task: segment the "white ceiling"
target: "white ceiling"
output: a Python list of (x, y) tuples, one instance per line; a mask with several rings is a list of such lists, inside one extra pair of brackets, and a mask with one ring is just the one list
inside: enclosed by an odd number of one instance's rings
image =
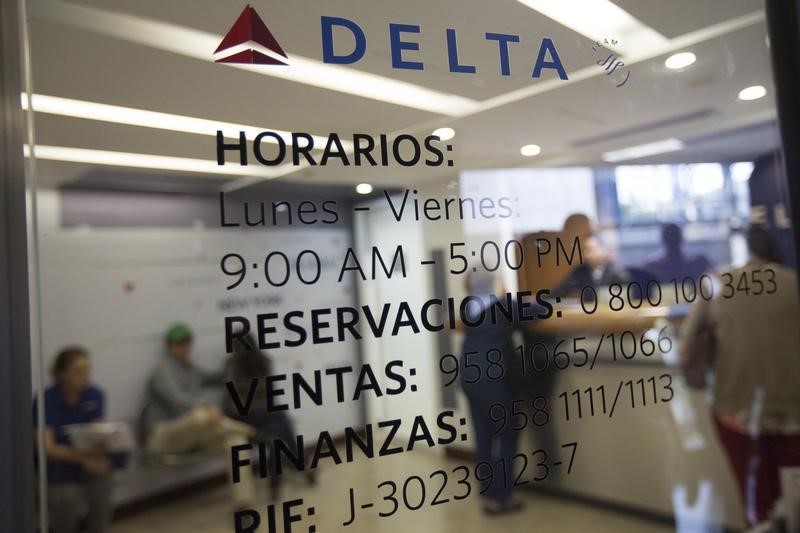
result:
[[(477, 101), (476, 112), (454, 117), (370, 99), (213, 63), (211, 49), (194, 58), (171, 50), (184, 44), (178, 31), (174, 41), (159, 44), (141, 32), (125, 30), (124, 20), (161, 22), (222, 37), (246, 3), (240, 1), (178, 0), (30, 0), (34, 93), (283, 130), (325, 134), (407, 132), (427, 134), (436, 126), (452, 126), (457, 132), (454, 144), (455, 168), (306, 168), (280, 179), (312, 183), (349, 183), (408, 184), (453, 174), (453, 170), (479, 168), (601, 164), (601, 152), (674, 137), (685, 141), (686, 150), (646, 159), (641, 162), (676, 162), (747, 159), (779, 145), (762, 2), (753, 0), (615, 0), (616, 4), (669, 39), (664, 50), (627, 61), (631, 80), (618, 89), (595, 63), (599, 58), (587, 38), (513, 0), (409, 0), (402, 2), (367, 0), (292, 1), (258, 0), (251, 2), (288, 54), (320, 60), (319, 15), (341, 16), (357, 20), (367, 34), (369, 46), (365, 59), (352, 68)], [(36, 144), (207, 159), (215, 159), (215, 137), (36, 113)], [(386, 28), (389, 22), (419, 24), (424, 71), (392, 70)], [(552, 37), (571, 80), (559, 82), (549, 70), (540, 81), (529, 77), (541, 37)], [(40, 161), (42, 184), (64, 184), (98, 172), (96, 165)], [(497, 46), (482, 39), (487, 31), (518, 34), (522, 41), (511, 49), (512, 76), (498, 76)], [(444, 28), (457, 28), (461, 60), (479, 65), (478, 75), (448, 73)], [(662, 65), (671, 51), (694, 51), (699, 61), (683, 71), (670, 71)], [(738, 90), (755, 83), (767, 86), (768, 96), (750, 103), (737, 100)], [(521, 144), (541, 144), (542, 155), (526, 159), (519, 154)], [(238, 178), (209, 175), (208, 183), (214, 187)]]

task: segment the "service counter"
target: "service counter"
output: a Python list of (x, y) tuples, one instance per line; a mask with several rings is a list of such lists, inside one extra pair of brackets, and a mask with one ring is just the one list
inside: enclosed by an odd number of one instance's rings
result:
[[(717, 531), (723, 528), (743, 528), (741, 505), (735, 481), (715, 432), (706, 392), (689, 389), (677, 365), (678, 342), (676, 327), (688, 309), (672, 307), (635, 312), (586, 314), (573, 308), (566, 308), (545, 334), (567, 340), (561, 345), (571, 358), (569, 366), (562, 354), (558, 370), (550, 373), (554, 381), (548, 403), (549, 421), (539, 427), (531, 425), (521, 432), (518, 450), (529, 454), (537, 449), (554, 448), (577, 441), (578, 447), (570, 474), (558, 465), (540, 488), (599, 505), (670, 520), (674, 517), (678, 531)], [(584, 337), (578, 346), (588, 350), (588, 362), (583, 364), (586, 354), (576, 355), (572, 342), (575, 337)]]
[[(727, 527), (742, 528), (741, 505), (734, 478), (715, 432), (706, 393), (689, 389), (676, 364), (679, 347), (677, 328), (689, 309), (683, 306), (662, 307), (620, 312), (598, 311), (590, 316), (573, 306), (563, 313), (560, 321), (553, 323), (560, 338), (586, 336), (585, 345), (599, 348), (595, 363), (578, 368), (571, 367), (556, 373), (552, 404), (556, 414), (551, 421), (549, 441), (557, 443), (578, 442), (580, 451), (569, 474), (556, 477), (550, 486), (566, 493), (632, 510), (675, 518), (679, 530), (700, 528), (698, 519)], [(534, 449), (542, 438), (535, 428), (522, 436), (519, 450)], [(579, 398), (582, 412), (577, 413)]]

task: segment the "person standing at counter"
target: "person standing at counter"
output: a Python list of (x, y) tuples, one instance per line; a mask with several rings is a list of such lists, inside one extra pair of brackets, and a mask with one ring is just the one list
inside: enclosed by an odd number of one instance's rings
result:
[[(465, 370), (461, 372), (462, 387), (467, 397), (472, 419), (476, 452), (476, 468), (481, 468), (480, 463), (487, 463), (493, 467), (502, 459), (506, 465), (511, 465), (517, 448), (518, 435), (508, 423), (495, 434), (491, 417), (492, 404), (501, 404), (510, 411), (513, 398), (509, 372), (499, 379), (487, 379), (493, 374), (490, 368), (489, 352), (499, 350), (503, 361), (510, 361), (513, 353), (512, 334), (517, 325), (500, 321), (496, 324), (484, 320), (479, 327), (464, 327), (463, 349), (460, 364), (465, 369), (480, 366), (480, 379)], [(497, 293), (498, 283), (493, 273), (479, 270), (468, 275), (466, 282), (469, 294), (475, 297), (464, 310), (465, 318), (471, 322), (488, 309)], [(516, 511), (522, 509), (522, 504), (511, 497), (511, 487), (506, 487), (495, 475), (493, 480), (483, 494), (482, 510), (488, 514), (494, 515)]]
[[(202, 450), (223, 452), (235, 446), (246, 444), (255, 434), (253, 428), (243, 423), (223, 416), (219, 407), (208, 404), (203, 398), (203, 385), (219, 385), (222, 377), (221, 373), (206, 372), (194, 365), (190, 358), (193, 337), (189, 326), (178, 322), (169, 327), (165, 337), (166, 353), (152, 374), (147, 388), (147, 401), (142, 419), (145, 448), (153, 454), (179, 454)], [(250, 470), (242, 468), (239, 482), (232, 483), (234, 510), (247, 509), (255, 503), (254, 479)]]
[(613, 283), (624, 283), (630, 280), (630, 275), (623, 269), (618, 267), (611, 259), (608, 252), (595, 234), (589, 233), (581, 237), (581, 246), (583, 259), (582, 264), (572, 270), (563, 282), (553, 291), (553, 295), (566, 296), (578, 296), (584, 287), (590, 286), (596, 288), (607, 286)]
[[(86, 424), (99, 421), (103, 418), (105, 404), (103, 391), (91, 384), (91, 370), (88, 351), (80, 347), (64, 348), (57, 356), (52, 367), (52, 376), (55, 382), (44, 394), (44, 451), (47, 458), (48, 508), (51, 533), (77, 533), (83, 519), (88, 533), (102, 533), (107, 531), (112, 516), (111, 498), (112, 488), (111, 465), (105, 450), (83, 451), (74, 447), (65, 428), (73, 424)], [(37, 404), (34, 400), (34, 427), (39, 428)]]
[[(764, 520), (780, 494), (779, 468), (789, 466), (800, 466), (800, 329), (800, 305), (796, 273), (780, 265), (779, 250), (765, 228), (753, 225), (746, 236), (752, 258), (746, 265), (723, 275), (723, 284), (714, 299), (696, 304), (683, 327), (682, 336), (681, 365), (690, 386), (705, 387), (705, 370), (714, 370), (714, 384), (712, 411), (717, 431), (739, 485), (747, 522), (752, 526)], [(740, 280), (744, 280), (749, 290), (743, 290)]]

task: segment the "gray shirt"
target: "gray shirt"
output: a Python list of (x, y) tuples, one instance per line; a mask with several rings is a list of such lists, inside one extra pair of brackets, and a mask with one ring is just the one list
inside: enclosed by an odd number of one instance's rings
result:
[(153, 372), (148, 383), (145, 406), (140, 423), (140, 429), (142, 436), (147, 435), (154, 424), (182, 416), (194, 408), (208, 403), (208, 396), (203, 393), (204, 386), (212, 384), (221, 385), (221, 373), (215, 373), (207, 371), (189, 364), (184, 364), (170, 356), (164, 356)]

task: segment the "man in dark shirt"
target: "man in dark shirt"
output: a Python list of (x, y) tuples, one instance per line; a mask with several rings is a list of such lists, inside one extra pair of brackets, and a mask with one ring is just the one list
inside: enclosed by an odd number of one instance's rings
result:
[(686, 277), (690, 277), (696, 280), (703, 274), (710, 269), (711, 265), (707, 258), (701, 255), (690, 257), (684, 254), (682, 246), (683, 236), (681, 228), (673, 222), (662, 227), (661, 237), (664, 248), (664, 254), (650, 261), (644, 266), (644, 270), (653, 274), (658, 281), (668, 281), (674, 278), (680, 282)]
[(609, 257), (608, 253), (602, 245), (597, 236), (593, 234), (589, 234), (581, 238), (581, 245), (583, 262), (569, 274), (559, 287), (554, 290), (554, 294), (561, 296), (578, 296), (583, 288), (589, 286), (595, 288), (611, 285), (613, 283), (625, 283), (630, 281), (630, 276), (625, 270), (618, 267)]

